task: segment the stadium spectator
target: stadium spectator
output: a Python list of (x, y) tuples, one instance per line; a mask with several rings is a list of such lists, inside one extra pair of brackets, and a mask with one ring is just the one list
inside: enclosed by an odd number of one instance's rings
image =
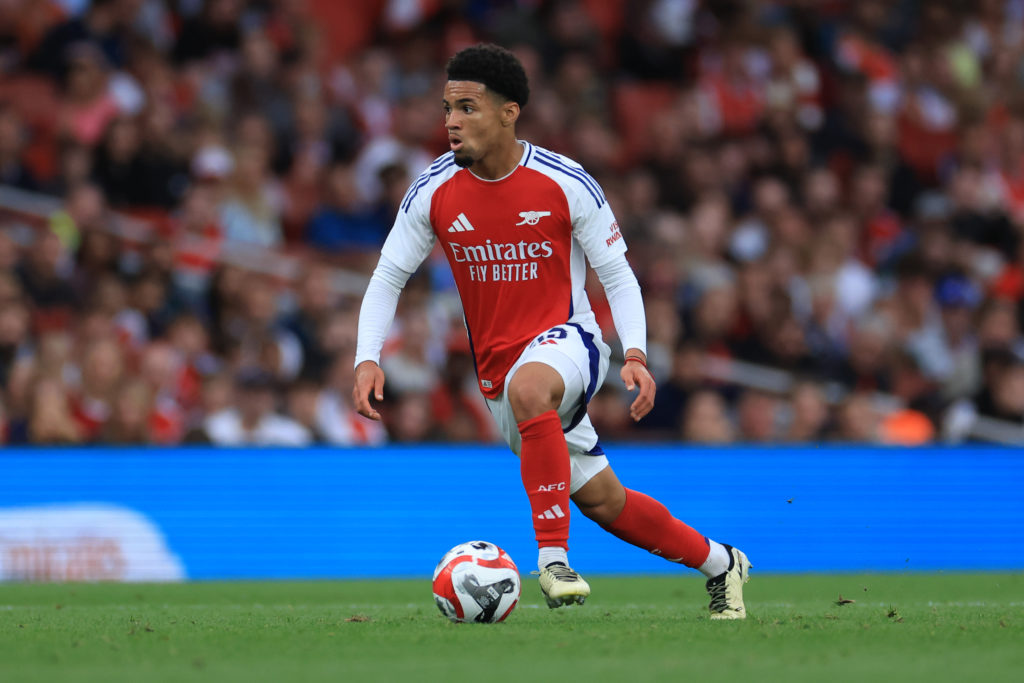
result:
[(390, 436), (396, 443), (419, 443), (437, 440), (440, 435), (439, 426), (432, 421), (431, 417), (432, 413), (429, 394), (416, 391), (411, 391), (397, 395), (388, 407), (389, 416), (386, 420), (386, 425)]
[(248, 368), (239, 372), (236, 381), (236, 407), (229, 407), (212, 414), (204, 420), (203, 428), (210, 442), (216, 445), (232, 446), (239, 445), (272, 446), (304, 446), (312, 442), (312, 434), (300, 423), (275, 411), (274, 378), (259, 368)]
[(296, 295), (297, 299), (295, 309), (281, 319), (281, 325), (295, 336), (301, 346), (303, 359), (303, 373), (310, 376), (320, 375), (329, 363), (331, 351), (323, 345), (322, 331), (341, 302), (332, 289), (331, 272), (328, 268), (314, 264), (300, 278), (296, 286)]
[(145, 444), (153, 441), (154, 434), (151, 429), (150, 412), (152, 404), (152, 395), (149, 388), (141, 378), (128, 379), (118, 390), (109, 419), (104, 425), (97, 440), (104, 443), (121, 444)]
[(889, 360), (893, 352), (893, 333), (887, 319), (880, 314), (872, 317), (861, 319), (850, 334), (848, 354), (839, 370), (838, 379), (846, 386), (858, 390), (869, 390), (884, 391), (890, 389)]
[(70, 272), (71, 264), (68, 252), (60, 237), (55, 232), (47, 231), (37, 232), (27, 255), (18, 265), (18, 273), (21, 285), (33, 307), (33, 326), (37, 329), (64, 326), (70, 316), (72, 303), (77, 300), (77, 294), (72, 288), (70, 282)]
[(992, 399), (992, 409), (990, 414), (994, 417), (1006, 420), (1019, 425), (1024, 419), (1024, 361), (1015, 355), (1005, 372), (996, 379)]
[(213, 0), (203, 3), (200, 11), (184, 21), (178, 34), (178, 39), (173, 48), (173, 57), (176, 63), (187, 65), (196, 61), (207, 62), (218, 58), (229, 59), (236, 58), (241, 43), (241, 18), (244, 5), (238, 0)]
[(222, 255), (224, 247), (223, 232), (217, 211), (216, 190), (205, 183), (194, 183), (186, 190), (179, 210), (171, 218), (170, 238), (174, 252), (174, 265), (172, 276), (174, 291), (187, 308), (204, 316), (210, 315), (205, 302), (218, 261)]
[[(233, 119), (242, 122), (238, 132), (244, 131), (246, 121), (255, 118), (261, 119), (260, 124), (266, 123), (268, 136), (274, 138), (283, 136), (290, 122), (292, 106), (283, 85), (283, 73), (279, 64), (280, 56), (276, 45), (262, 28), (253, 28), (243, 33), (238, 55), (240, 60), (228, 85), (228, 102), (226, 114)], [(267, 149), (269, 157), (273, 158), (272, 150)], [(270, 141), (265, 140), (262, 145), (267, 147)], [(254, 117), (250, 112), (259, 112)]]
[(151, 339), (161, 337), (176, 316), (178, 304), (172, 296), (173, 288), (168, 274), (156, 268), (150, 268), (129, 279), (131, 286), (131, 306), (146, 319), (146, 336)]
[(438, 369), (430, 358), (430, 344), (432, 336), (431, 324), (427, 312), (421, 308), (409, 307), (398, 323), (400, 327), (399, 337), (392, 351), (382, 357), (381, 366), (389, 378), (389, 390), (399, 395), (410, 393), (429, 393), (437, 387), (440, 380)]
[(86, 441), (97, 441), (111, 415), (119, 385), (125, 374), (124, 362), (121, 350), (111, 335), (91, 342), (84, 348), (81, 381), (71, 397), (72, 415)]
[(212, 443), (212, 439), (205, 429), (205, 423), (207, 416), (218, 414), (231, 408), (235, 402), (234, 382), (231, 376), (225, 371), (210, 374), (204, 377), (200, 389), (199, 404), (194, 412), (188, 417), (188, 428), (184, 439), (185, 443)]
[(92, 147), (98, 143), (109, 125), (122, 110), (112, 90), (107, 58), (96, 44), (87, 42), (73, 44), (67, 48), (66, 70), (63, 99), (58, 116), (58, 134), (76, 143)]
[(90, 44), (103, 61), (119, 68), (124, 64), (126, 48), (126, 35), (123, 30), (130, 9), (127, 4), (116, 0), (92, 0), (80, 16), (72, 16), (52, 27), (41, 40), (38, 46), (28, 60), (28, 65), (32, 68), (44, 71), (54, 78), (61, 78), (66, 66), (65, 58), (80, 44)]
[(974, 312), (981, 299), (981, 295), (977, 288), (967, 279), (957, 275), (949, 275), (938, 282), (936, 289), (936, 298), (941, 308), (943, 346), (939, 352), (946, 362), (945, 371), (940, 378), (943, 396), (948, 399), (956, 399), (971, 395), (978, 389), (980, 382), (980, 363), (977, 339), (974, 328)]
[(779, 424), (780, 419), (779, 410), (779, 400), (772, 394), (754, 389), (745, 389), (737, 400), (737, 414), (736, 418), (738, 429), (736, 437), (738, 441), (751, 444), (766, 443), (778, 440)]
[(612, 442), (628, 439), (632, 432), (629, 417), (629, 397), (617, 386), (611, 383), (606, 383), (596, 392), (588, 406), (588, 415), (595, 428), (603, 437)]
[(316, 209), (309, 223), (306, 238), (310, 245), (334, 254), (337, 262), (365, 271), (370, 260), (367, 255), (376, 252), (383, 243), (391, 216), (386, 214), (378, 207), (362, 199), (356, 181), (357, 174), (351, 166), (339, 164), (330, 169), (327, 175), (326, 203)]
[(149, 170), (144, 167), (141, 154), (142, 142), (139, 121), (133, 117), (121, 115), (109, 122), (103, 135), (97, 146), (93, 167), (93, 173), (111, 206), (126, 208), (149, 205), (153, 204), (150, 187), (159, 182), (149, 177)]
[(643, 429), (663, 438), (672, 438), (678, 435), (680, 420), (689, 400), (694, 394), (705, 386), (705, 379), (703, 373), (704, 354), (701, 346), (693, 342), (681, 341), (673, 352), (671, 374), (658, 384), (654, 408), (640, 424)]
[(288, 387), (286, 398), (286, 415), (307, 430), (313, 443), (324, 443), (328, 441), (325, 435), (321, 433), (319, 428), (318, 409), (321, 397), (321, 389), (317, 382), (309, 378), (300, 377)]
[(17, 268), (21, 256), (18, 243), (13, 239), (10, 232), (6, 230), (0, 230), (0, 271), (8, 280), (9, 284), (4, 288), (0, 290), (6, 297), (12, 297), (15, 291), (14, 287), (19, 287), (14, 281), (14, 274)]
[(255, 145), (249, 145), (237, 149), (234, 156), (234, 170), (227, 195), (220, 206), (220, 221), (224, 228), (224, 234), (227, 241), (268, 247), (282, 245), (283, 239), (282, 223), (283, 197), (279, 183), (271, 178), (269, 164), (269, 150)]
[(433, 161), (434, 155), (427, 151), (426, 145), (436, 134), (437, 119), (431, 114), (436, 110), (435, 100), (423, 94), (405, 94), (400, 101), (396, 102), (392, 113), (395, 119), (390, 129), (372, 137), (359, 153), (354, 163), (357, 184), (363, 200), (371, 204), (378, 202), (383, 197), (384, 187), (381, 181), (381, 171), (390, 166), (397, 165), (405, 169), (407, 177), (415, 178)]
[(54, 379), (40, 378), (33, 387), (27, 429), (28, 441), (34, 444), (61, 445), (73, 445), (89, 441), (89, 434), (79, 421), (75, 419), (69, 407), (69, 398), (60, 382)]
[(448, 344), (446, 363), (441, 372), (441, 379), (431, 394), (432, 418), (440, 426), (445, 440), (480, 443), (494, 440), (497, 436), (488, 409), (477, 388), (473, 361), (468, 340), (463, 333), (453, 334)]
[(8, 185), (25, 190), (38, 190), (38, 183), (32, 171), (25, 165), (23, 156), (28, 138), (28, 132), (20, 115), (16, 109), (8, 105), (0, 103), (0, 184)]
[(789, 420), (782, 440), (789, 443), (817, 443), (824, 440), (829, 429), (830, 411), (823, 389), (820, 385), (812, 381), (803, 380), (796, 383), (789, 393)]
[(877, 443), (880, 439), (880, 418), (867, 391), (860, 391), (847, 396), (838, 407), (837, 412), (835, 430), (831, 436), (833, 440), (846, 443), (860, 443), (864, 444)]
[(1020, 362), (1018, 354), (1006, 347), (990, 347), (982, 353), (982, 372), (984, 379), (982, 387), (973, 397), (974, 408), (979, 415), (996, 418), (1004, 418), (1008, 415), (1013, 421), (1014, 406), (1017, 400), (1013, 375), (1017, 374), (1016, 367)]
[(701, 444), (726, 444), (734, 441), (734, 429), (727, 414), (726, 404), (719, 393), (705, 389), (694, 393), (686, 403), (681, 420), (681, 438), (687, 442)]

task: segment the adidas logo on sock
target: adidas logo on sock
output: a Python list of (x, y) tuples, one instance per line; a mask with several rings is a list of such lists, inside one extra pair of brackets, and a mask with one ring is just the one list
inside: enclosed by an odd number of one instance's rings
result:
[(474, 231), (474, 228), (464, 213), (460, 213), (447, 232), (457, 232)]
[(558, 504), (556, 504), (537, 516), (538, 519), (552, 519), (561, 518), (566, 516)]

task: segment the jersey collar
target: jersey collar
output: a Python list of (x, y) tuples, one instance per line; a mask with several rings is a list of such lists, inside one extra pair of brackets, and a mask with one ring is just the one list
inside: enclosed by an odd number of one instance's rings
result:
[(517, 165), (506, 175), (495, 179), (485, 179), (480, 177), (473, 172), (471, 167), (467, 169), (474, 179), (487, 183), (496, 183), (501, 182), (507, 179), (516, 172), (520, 166), (524, 165), (525, 159), (527, 158), (529, 151), (529, 144), (524, 141), (518, 140), (517, 141), (523, 148), (523, 152)]

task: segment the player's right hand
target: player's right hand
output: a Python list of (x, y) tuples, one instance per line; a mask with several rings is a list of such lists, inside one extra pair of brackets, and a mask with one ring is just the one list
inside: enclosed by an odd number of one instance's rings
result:
[(384, 372), (375, 362), (367, 360), (362, 362), (356, 367), (353, 394), (354, 406), (359, 414), (371, 419), (379, 421), (381, 417), (380, 413), (371, 406), (370, 399), (371, 391), (373, 398), (377, 401), (383, 401), (383, 388), (385, 380)]

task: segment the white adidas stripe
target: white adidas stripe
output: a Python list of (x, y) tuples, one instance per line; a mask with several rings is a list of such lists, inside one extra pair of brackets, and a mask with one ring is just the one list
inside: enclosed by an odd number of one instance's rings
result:
[(448, 230), (450, 232), (455, 232), (474, 231), (475, 229), (463, 212), (462, 214), (461, 212)]
[(558, 504), (557, 504), (537, 516), (540, 519), (551, 519), (562, 518), (566, 516), (565, 514)]

